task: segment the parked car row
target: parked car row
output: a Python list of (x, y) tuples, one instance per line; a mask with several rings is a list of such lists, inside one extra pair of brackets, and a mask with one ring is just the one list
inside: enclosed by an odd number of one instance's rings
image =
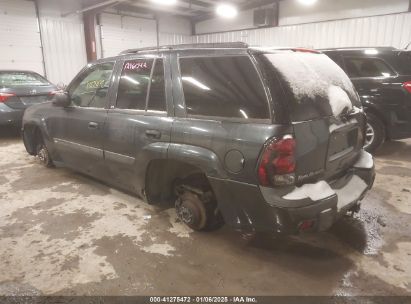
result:
[(323, 50), (323, 52), (336, 62), (348, 75), (351, 79), (359, 94), (368, 119), (366, 139), (366, 150), (374, 152), (387, 140), (405, 139), (411, 137), (411, 51), (406, 51), (393, 48), (381, 47), (379, 48), (335, 49)]
[(51, 100), (54, 94), (57, 90), (57, 87), (40, 75), (34, 72), (28, 71), (0, 70), (0, 127), (5, 125), (20, 126), (23, 118), (24, 111), (30, 106)]

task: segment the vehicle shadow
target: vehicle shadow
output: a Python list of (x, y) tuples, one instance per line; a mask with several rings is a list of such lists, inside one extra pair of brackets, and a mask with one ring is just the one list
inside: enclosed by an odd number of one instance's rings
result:
[(6, 126), (2, 126), (1, 128), (0, 126), (0, 140), (3, 139), (18, 139), (20, 136), (20, 132), (19, 128), (15, 127)]

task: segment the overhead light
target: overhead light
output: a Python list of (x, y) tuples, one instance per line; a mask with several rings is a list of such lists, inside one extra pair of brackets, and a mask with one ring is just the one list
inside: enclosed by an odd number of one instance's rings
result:
[(374, 49), (368, 49), (363, 52), (367, 55), (377, 55), (379, 53), (378, 50)]
[(316, 3), (318, 1), (316, 0), (298, 0), (298, 2), (304, 5), (312, 5)]
[(218, 16), (225, 18), (233, 18), (237, 16), (238, 14), (238, 10), (234, 5), (230, 4), (219, 4), (216, 9), (216, 12)]
[(177, 0), (151, 0), (151, 2), (162, 5), (166, 5), (168, 6), (175, 5), (177, 2)]
[(182, 80), (188, 82), (193, 85), (203, 90), (209, 91), (212, 89), (200, 82), (196, 79), (192, 77), (182, 77)]

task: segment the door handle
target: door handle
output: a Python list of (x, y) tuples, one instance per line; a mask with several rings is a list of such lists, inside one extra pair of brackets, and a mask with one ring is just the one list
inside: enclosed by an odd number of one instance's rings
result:
[(148, 130), (145, 132), (146, 136), (146, 137), (156, 139), (160, 139), (161, 137), (161, 132), (157, 130)]
[(98, 129), (99, 124), (94, 122), (90, 122), (88, 125), (88, 128), (91, 129)]

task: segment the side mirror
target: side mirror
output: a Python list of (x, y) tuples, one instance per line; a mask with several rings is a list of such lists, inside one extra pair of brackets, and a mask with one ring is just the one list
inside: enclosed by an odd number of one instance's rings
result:
[(56, 93), (52, 100), (53, 105), (59, 107), (66, 107), (70, 106), (71, 102), (70, 98), (67, 92), (60, 92)]

